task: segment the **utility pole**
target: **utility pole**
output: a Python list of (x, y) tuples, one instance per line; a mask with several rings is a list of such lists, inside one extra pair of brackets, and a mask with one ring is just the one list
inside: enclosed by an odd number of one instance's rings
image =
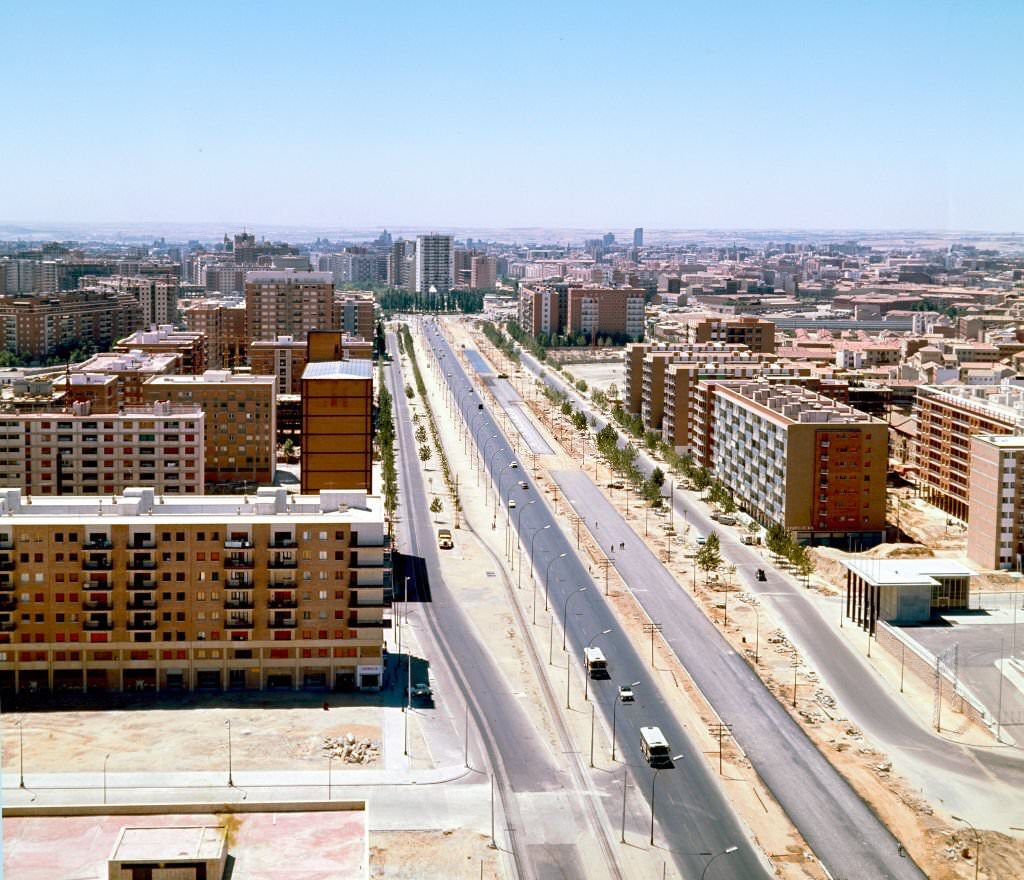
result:
[(655, 635), (661, 632), (662, 628), (662, 623), (652, 622), (650, 623), (643, 624), (643, 630), (645, 634), (650, 634), (651, 638), (651, 663), (652, 669), (655, 668)]
[(605, 579), (605, 597), (609, 596), (609, 571), (612, 564), (610, 559), (606, 558), (600, 561), (600, 565), (602, 566)]
[(721, 777), (723, 774), (723, 741), (725, 736), (732, 736), (731, 724), (725, 723), (718, 723), (710, 725), (710, 733), (718, 738), (719, 748), (719, 771)]

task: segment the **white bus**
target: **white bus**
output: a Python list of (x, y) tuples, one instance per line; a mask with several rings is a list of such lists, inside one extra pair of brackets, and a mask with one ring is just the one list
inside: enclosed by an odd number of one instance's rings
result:
[(609, 676), (607, 660), (600, 648), (594, 647), (588, 647), (584, 649), (584, 658), (586, 670), (590, 678), (608, 678)]
[(670, 746), (659, 727), (641, 727), (640, 730), (642, 754), (650, 766), (668, 765), (671, 760)]

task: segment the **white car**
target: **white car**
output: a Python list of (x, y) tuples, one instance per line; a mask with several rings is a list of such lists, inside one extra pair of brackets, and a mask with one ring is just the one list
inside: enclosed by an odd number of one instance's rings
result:
[(633, 690), (631, 685), (620, 685), (618, 688), (618, 698), (621, 703), (632, 703), (635, 699)]
[(508, 504), (508, 508), (513, 509), (517, 507), (516, 503), (514, 499), (509, 499)]

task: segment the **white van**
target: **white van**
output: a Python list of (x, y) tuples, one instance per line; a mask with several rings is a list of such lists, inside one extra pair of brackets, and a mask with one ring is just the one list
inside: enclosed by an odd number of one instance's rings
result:
[(586, 668), (588, 675), (591, 679), (604, 679), (609, 677), (608, 666), (607, 661), (601, 649), (596, 647), (588, 647), (584, 649), (584, 659)]
[(642, 754), (650, 766), (664, 766), (671, 763), (671, 756), (670, 747), (659, 727), (640, 727), (640, 733)]

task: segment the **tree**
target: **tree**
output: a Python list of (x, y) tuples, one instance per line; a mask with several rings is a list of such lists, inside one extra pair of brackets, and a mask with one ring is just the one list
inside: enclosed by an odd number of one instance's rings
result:
[(696, 469), (691, 476), (694, 486), (700, 493), (706, 490), (711, 484), (711, 477), (706, 468), (701, 467)]
[(794, 543), (791, 551), (790, 560), (793, 564), (798, 572), (805, 580), (805, 586), (809, 587), (810, 577), (815, 570), (816, 566), (814, 559), (806, 546), (798, 543)]
[(429, 445), (425, 444), (419, 447), (419, 452), (418, 452), (420, 460), (425, 463), (430, 459), (432, 455), (432, 451)]
[(619, 395), (619, 391), (618, 387), (616, 383), (611, 383), (608, 388), (607, 393), (607, 398), (614, 400), (618, 399)]
[(588, 385), (585, 380), (580, 379), (574, 384), (578, 392), (585, 393), (588, 389)]
[(560, 409), (562, 414), (567, 416), (571, 416), (573, 412), (572, 406), (568, 400), (564, 400), (561, 405)]
[(376, 326), (375, 335), (375, 344), (374, 342), (375, 354), (379, 357), (383, 357), (386, 352), (386, 344), (384, 330), (384, 326), (382, 321), (378, 321)]
[(766, 531), (765, 544), (769, 551), (776, 556), (785, 556), (790, 544), (790, 540), (787, 530), (780, 524), (776, 523), (772, 523)]
[(427, 440), (427, 433), (425, 428), (423, 425), (419, 425), (415, 432), (415, 439), (418, 444), (425, 444)]
[(707, 537), (704, 544), (698, 550), (695, 557), (696, 564), (705, 572), (705, 578), (709, 572), (716, 571), (721, 565), (722, 561), (720, 551), (720, 542), (716, 532), (711, 532)]
[(435, 496), (432, 501), (429, 509), (433, 513), (438, 513), (442, 512), (443, 507), (440, 498)]
[(406, 384), (404, 390), (407, 398), (410, 399), (414, 398), (415, 393), (410, 384)]
[(295, 444), (293, 439), (289, 438), (285, 440), (282, 446), (282, 451), (286, 459), (290, 460), (295, 456)]
[(586, 415), (578, 410), (573, 413), (572, 419), (574, 426), (577, 430), (585, 430), (588, 423)]
[(664, 473), (661, 468), (656, 466), (652, 471), (649, 480), (651, 484), (660, 489), (664, 485), (665, 479)]
[(732, 493), (723, 487), (722, 493), (722, 497), (720, 501), (720, 506), (723, 513), (728, 514), (733, 514), (736, 510), (736, 505)]

